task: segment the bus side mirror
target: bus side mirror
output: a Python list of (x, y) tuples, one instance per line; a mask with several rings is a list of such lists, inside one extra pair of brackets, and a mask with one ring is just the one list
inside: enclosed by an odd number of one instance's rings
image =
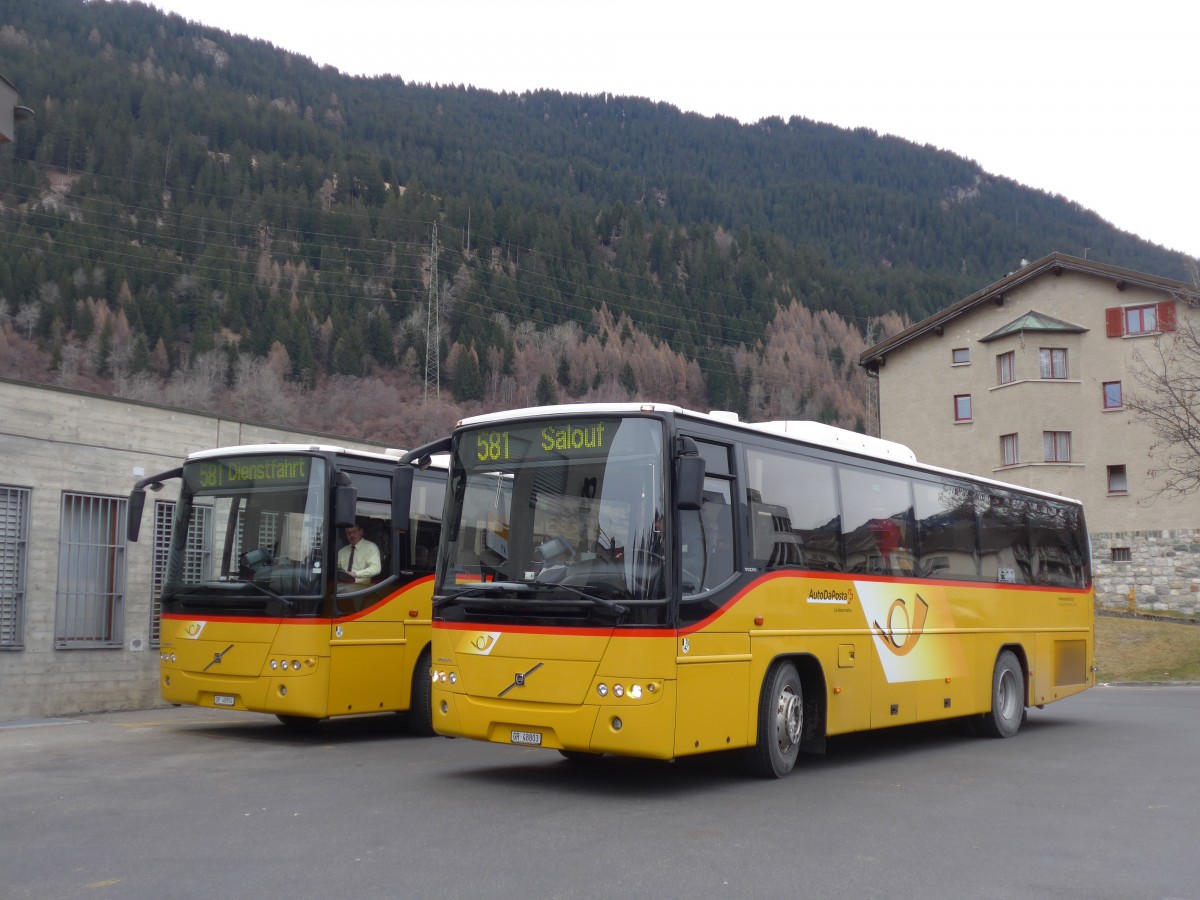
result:
[(126, 534), (128, 542), (137, 542), (139, 537), (141, 520), (143, 514), (145, 501), (145, 490), (141, 488), (136, 488), (130, 493), (127, 510), (127, 521)]
[(394, 530), (407, 531), (409, 527), (409, 512), (415, 471), (411, 465), (401, 463), (393, 474), (392, 483), (392, 522)]
[(676, 507), (681, 510), (699, 510), (702, 504), (705, 473), (705, 463), (704, 458), (697, 456), (682, 456), (677, 459), (676, 468), (677, 483), (676, 488)]
[(157, 492), (163, 489), (165, 481), (182, 477), (183, 468), (179, 467), (168, 471), (139, 480), (131, 491), (127, 508), (126, 534), (128, 542), (137, 542), (140, 531), (140, 526), (145, 504), (145, 491), (148, 486), (151, 491)]
[(346, 528), (355, 525), (355, 518), (357, 503), (357, 490), (351, 483), (336, 485), (334, 499), (334, 527), (338, 529)]

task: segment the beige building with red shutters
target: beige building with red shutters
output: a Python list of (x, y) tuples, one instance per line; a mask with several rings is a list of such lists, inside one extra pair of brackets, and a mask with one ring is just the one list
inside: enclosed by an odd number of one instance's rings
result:
[(1056, 253), (1032, 263), (865, 351), (859, 361), (877, 380), (880, 436), (910, 446), (922, 461), (1083, 500), (1092, 539), (1098, 601), (1103, 607), (1200, 613), (1200, 498), (1161, 496), (1163, 480), (1150, 451), (1156, 434), (1126, 406), (1126, 399), (1142, 388), (1134, 380), (1138, 356), (1156, 356), (1161, 343), (1172, 341), (1179, 323), (1200, 316), (1200, 289), (1193, 285)]

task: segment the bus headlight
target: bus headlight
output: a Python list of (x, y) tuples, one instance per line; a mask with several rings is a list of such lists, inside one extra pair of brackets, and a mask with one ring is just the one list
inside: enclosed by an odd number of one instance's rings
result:
[(613, 695), (618, 698), (623, 697), (625, 693), (624, 687), (620, 684), (616, 684), (613, 688)]
[(597, 687), (597, 692), (600, 697), (606, 697), (609, 692), (608, 686), (604, 683), (600, 683)]

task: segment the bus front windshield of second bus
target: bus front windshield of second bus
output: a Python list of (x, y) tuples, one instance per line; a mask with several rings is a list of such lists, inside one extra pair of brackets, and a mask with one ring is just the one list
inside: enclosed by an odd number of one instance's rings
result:
[(578, 418), (496, 423), (458, 434), (452, 465), (450, 527), (440, 588), (451, 590), (493, 582), (555, 584), (595, 592), (613, 600), (654, 601), (664, 597), (663, 521), (665, 505), (663, 423), (649, 418)]

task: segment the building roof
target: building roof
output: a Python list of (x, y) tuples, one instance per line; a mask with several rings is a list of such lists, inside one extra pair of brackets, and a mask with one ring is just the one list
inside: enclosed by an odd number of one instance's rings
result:
[(982, 344), (1007, 335), (1028, 332), (1082, 333), (1089, 329), (1031, 310), (985, 336), (979, 339)]
[(1012, 273), (998, 281), (896, 334), (871, 346), (860, 355), (859, 364), (871, 370), (876, 370), (885, 363), (887, 354), (930, 333), (941, 334), (947, 323), (986, 302), (1001, 303), (1007, 293), (1031, 281), (1049, 274), (1057, 276), (1067, 272), (1074, 272), (1110, 280), (1120, 291), (1131, 285), (1146, 288), (1179, 297), (1187, 297), (1194, 303), (1200, 304), (1200, 290), (1194, 285), (1055, 252)]

